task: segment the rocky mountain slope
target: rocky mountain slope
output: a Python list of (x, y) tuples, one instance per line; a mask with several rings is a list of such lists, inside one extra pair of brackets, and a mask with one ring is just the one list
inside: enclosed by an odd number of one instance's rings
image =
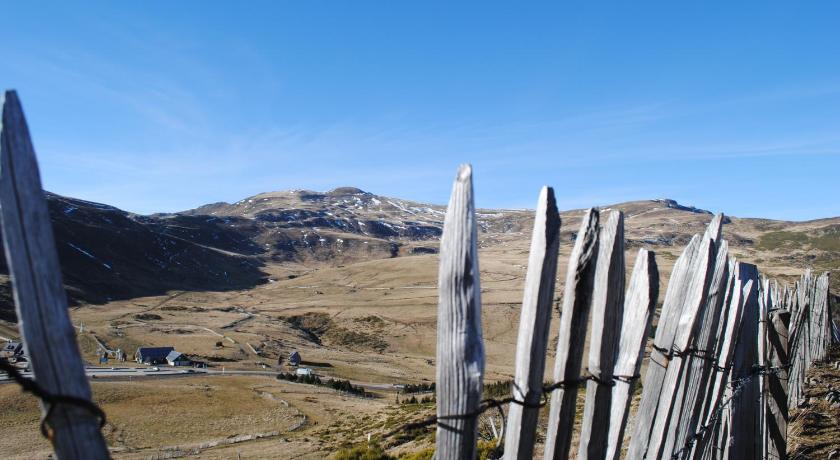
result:
[[(446, 207), (374, 195), (356, 188), (344, 187), (323, 193), (303, 190), (264, 193), (233, 203), (216, 203), (177, 213), (140, 216), (113, 207), (51, 194), (47, 195), (64, 278), (72, 302), (103, 303), (113, 300), (163, 294), (171, 290), (204, 291), (242, 290), (270, 281), (267, 265), (294, 264), (307, 267), (336, 266), (366, 260), (436, 253)], [(729, 218), (725, 227), (726, 237), (741, 254), (771, 274), (782, 276), (797, 274), (806, 265), (822, 270), (840, 267), (840, 218), (797, 223), (759, 219)], [(611, 205), (625, 212), (629, 247), (681, 246), (704, 227), (711, 216), (708, 211), (681, 205), (672, 200), (650, 200)], [(533, 213), (523, 210), (480, 210), (481, 247), (504, 246), (515, 240), (528, 240)], [(5, 261), (0, 260), (0, 319), (14, 321)], [(583, 211), (575, 210), (562, 213), (564, 238), (571, 240)]]
[[(341, 187), (325, 193), (302, 190), (264, 193), (233, 203), (214, 203), (177, 214), (195, 216), (206, 215), (227, 219), (248, 219), (261, 229), (262, 236), (258, 239), (273, 260), (312, 257), (323, 260), (342, 258), (345, 253), (396, 256), (401, 254), (434, 252), (435, 243), (442, 233), (445, 206), (425, 204), (375, 195), (353, 187)], [(484, 233), (507, 233), (520, 230), (527, 223), (529, 213), (521, 211), (491, 210), (479, 214), (481, 229)]]
[[(176, 216), (165, 219), (134, 215), (110, 206), (50, 194), (46, 194), (64, 280), (71, 302), (103, 303), (115, 299), (164, 293), (171, 289), (240, 289), (260, 282), (262, 261), (255, 256), (264, 251), (248, 238), (248, 223), (236, 229), (220, 219), (189, 216)], [(2, 276), (0, 287), (0, 319), (13, 320), (13, 308), (9, 292), (8, 269), (3, 256), (0, 261)]]

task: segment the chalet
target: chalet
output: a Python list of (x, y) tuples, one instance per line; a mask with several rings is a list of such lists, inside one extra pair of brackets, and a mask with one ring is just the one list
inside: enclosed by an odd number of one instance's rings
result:
[(167, 357), (170, 352), (174, 351), (174, 347), (139, 347), (135, 354), (135, 361), (139, 363), (150, 365), (155, 364), (161, 364), (167, 362)]
[(10, 358), (17, 357), (23, 354), (23, 350), (22, 343), (19, 342), (9, 341), (0, 350), (0, 356)]
[(193, 363), (183, 354), (174, 350), (166, 356), (167, 363), (171, 366), (189, 366)]
[(294, 366), (299, 366), (301, 362), (301, 357), (298, 351), (294, 351), (290, 354), (289, 359), (289, 365)]

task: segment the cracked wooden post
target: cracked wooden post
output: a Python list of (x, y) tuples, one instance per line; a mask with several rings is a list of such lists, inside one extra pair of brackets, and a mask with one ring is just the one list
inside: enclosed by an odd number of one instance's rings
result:
[[(758, 368), (765, 372), (768, 368), (768, 324), (770, 320), (770, 311), (772, 307), (772, 297), (770, 280), (760, 275), (758, 302), (759, 317), (757, 328), (757, 339), (756, 348)], [(761, 374), (757, 376), (758, 384), (758, 408), (756, 420), (756, 432), (760, 438), (757, 448), (757, 454), (762, 460), (767, 458), (769, 438), (766, 415), (769, 404), (767, 390), (768, 374)]]
[(783, 309), (778, 309), (770, 313), (770, 322), (767, 335), (768, 357), (769, 365), (778, 371), (768, 375), (767, 385), (768, 395), (768, 407), (765, 416), (766, 420), (767, 452), (767, 459), (773, 460), (786, 458), (787, 443), (786, 439), (788, 415), (787, 399), (788, 381), (788, 327), (790, 319), (790, 313)]
[(672, 270), (655, 334), (654, 343), (644, 381), (642, 396), (637, 413), (635, 425), (628, 452), (627, 458), (638, 459), (645, 458), (650, 440), (654, 423), (657, 415), (664, 418), (664, 414), (657, 414), (660, 394), (671, 357), (671, 349), (673, 345), (680, 315), (691, 275), (691, 268), (700, 248), (701, 236), (695, 235), (677, 260)]
[(520, 321), (516, 352), (516, 369), (512, 392), (514, 399), (531, 407), (513, 403), (509, 407), (508, 425), (506, 430), (504, 458), (509, 460), (518, 459), (531, 459), (536, 441), (535, 437), (539, 411), (538, 405), (541, 399), (548, 337), (554, 295), (561, 224), (552, 187), (543, 187), (538, 202), (534, 225)]
[(730, 458), (747, 459), (754, 458), (760, 452), (761, 436), (757, 429), (756, 421), (759, 413), (759, 389), (758, 380), (754, 366), (758, 361), (757, 350), (759, 311), (759, 281), (757, 268), (752, 264), (740, 263), (738, 277), (744, 281), (742, 320), (734, 353), (730, 381), (731, 386), (738, 385), (740, 391), (730, 406), (730, 423), (732, 434), (729, 444)]
[(627, 291), (622, 322), (623, 327), (619, 344), (617, 362), (615, 368), (615, 375), (632, 378), (618, 380), (612, 390), (611, 412), (609, 425), (608, 442), (605, 459), (619, 460), (633, 392), (644, 354), (646, 340), (649, 334), (659, 291), (659, 275), (654, 253), (645, 249), (640, 249), (637, 255), (629, 287)]
[(677, 431), (670, 433), (672, 447), (666, 446), (666, 452), (670, 450), (679, 452), (684, 459), (692, 450), (691, 438), (697, 432), (713, 370), (713, 357), (716, 353), (719, 339), (718, 335), (729, 278), (729, 268), (728, 243), (724, 240), (719, 240), (717, 246), (717, 254), (704, 312), (692, 347), (698, 350), (699, 356), (690, 356), (685, 379), (681, 383), (683, 388), (682, 403), (678, 421), (673, 428)]
[(738, 269), (738, 263), (729, 257), (727, 264), (728, 268), (721, 320), (717, 332), (718, 338), (713, 356), (715, 364), (713, 371), (709, 377), (707, 392), (699, 420), (701, 437), (695, 442), (690, 458), (696, 459), (705, 458), (711, 458), (718, 441), (720, 432), (724, 429), (724, 417), (720, 417), (716, 412), (722, 399), (729, 376), (729, 372), (737, 335), (740, 326), (741, 314), (743, 305), (741, 296), (742, 288), (741, 281), (734, 276)]
[[(3, 102), (2, 129), (0, 136), (0, 199), (5, 253), (10, 273), (19, 326), (37, 384), (51, 394), (91, 400), (91, 391), (68, 312), (68, 306), (61, 275), (49, 213), (41, 184), (39, 171), (27, 124), (17, 94), (13, 91), (7, 91)], [(100, 421), (97, 415), (84, 408), (64, 403), (53, 408), (47, 422), (52, 431), (51, 442), (59, 459), (98, 459), (109, 458), (108, 450), (100, 431)], [(41, 401), (42, 413), (46, 414), (49, 407), (45, 401)]]
[(439, 293), (437, 332), (437, 411), (436, 458), (442, 460), (470, 459), (475, 458), (478, 421), (477, 411), (481, 400), (484, 368), (484, 352), (482, 340), (480, 288), (477, 243), (477, 230), (473, 195), (472, 170), (469, 165), (463, 165), (459, 169), (454, 183), (441, 237), (438, 287)]
[(829, 272), (825, 272), (824, 274), (818, 277), (815, 283), (815, 305), (818, 313), (817, 324), (814, 334), (816, 352), (814, 358), (815, 361), (824, 359), (831, 340), (831, 327), (830, 329), (831, 318), (830, 313)]
[(608, 445), (609, 426), (614, 370), (622, 327), (625, 289), (624, 244), (624, 220), (622, 211), (611, 211), (607, 220), (600, 231), (598, 258), (593, 291), (591, 329), (588, 363), (588, 371), (594, 378), (587, 381), (585, 402), (578, 453), (578, 459), (600, 459), (605, 458)]
[[(591, 302), (598, 248), (598, 230), (599, 212), (591, 208), (583, 217), (569, 261), (564, 289), (563, 305), (559, 325), (557, 352), (553, 374), (554, 382), (574, 382), (580, 379), (580, 373), (588, 316)], [(545, 460), (566, 460), (568, 456), (572, 436), (577, 394), (577, 383), (552, 390), (544, 456)]]
[(681, 310), (672, 347), (671, 355), (660, 391), (656, 418), (654, 422), (647, 451), (647, 458), (669, 457), (673, 454), (672, 450), (683, 448), (674, 446), (675, 433), (673, 429), (677, 425), (682, 405), (683, 388), (681, 384), (685, 381), (687, 368), (692, 358), (690, 349), (695, 340), (698, 323), (704, 312), (709, 286), (714, 270), (716, 254), (715, 241), (708, 233), (703, 236), (697, 258), (692, 265), (691, 273), (686, 280), (687, 290)]

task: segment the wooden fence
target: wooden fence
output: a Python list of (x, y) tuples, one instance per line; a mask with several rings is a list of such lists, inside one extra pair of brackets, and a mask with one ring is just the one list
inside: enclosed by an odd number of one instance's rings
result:
[(52, 443), (58, 459), (91, 459), (110, 458), (100, 429), (105, 417), (91, 402), (91, 391), (70, 319), (48, 209), (28, 128), (18, 97), (14, 91), (7, 91), (3, 100), (2, 131), (0, 135), (0, 205), (5, 253), (10, 273), (19, 327), (37, 384), (36, 389), (41, 401), (42, 417), (42, 430)]
[[(566, 273), (552, 383), (543, 383), (556, 276), (560, 221), (552, 188), (543, 188), (538, 200), (523, 298), (511, 398), (502, 401), (481, 399), (484, 363), (479, 272), (471, 167), (462, 165), (457, 174), (445, 220), (440, 256), (439, 284), (436, 459), (475, 458), (479, 413), (510, 402), (502, 447), (504, 459), (530, 459), (535, 452), (541, 400), (550, 398), (544, 445), (544, 459), (566, 459), (572, 451), (580, 387), (585, 385), (585, 400), (579, 422), (576, 451), (579, 459), (657, 458), (688, 459), (785, 459), (787, 410), (801, 399), (804, 375), (811, 363), (824, 357), (836, 327), (831, 321), (828, 273), (816, 278), (808, 270), (791, 290), (761, 276), (756, 266), (735, 260), (722, 236), (723, 215), (715, 215), (704, 234), (694, 236), (674, 265), (653, 338), (637, 413), (631, 430), (627, 430), (632, 396), (639, 375), (658, 295), (659, 279), (654, 253), (642, 248), (637, 254), (629, 285), (625, 292), (624, 225), (622, 212), (613, 210), (603, 216), (596, 208), (586, 211), (574, 242)], [(582, 372), (584, 352), (588, 347), (586, 369)], [(633, 431), (626, 443), (625, 431)]]
[[(828, 274), (815, 277), (808, 270), (791, 290), (762, 278), (754, 266), (734, 260), (721, 236), (723, 215), (715, 216), (703, 235), (695, 235), (673, 267), (654, 335), (635, 424), (628, 430), (630, 407), (640, 371), (659, 293), (659, 275), (653, 251), (638, 250), (629, 286), (625, 286), (624, 214), (614, 210), (603, 215), (595, 208), (584, 213), (566, 271), (553, 380), (548, 386), (543, 383), (560, 242), (560, 220), (552, 188), (545, 188), (539, 193), (517, 342), (515, 374), (505, 428), (499, 431), (505, 459), (532, 459), (537, 441), (540, 409), (549, 401), (544, 459), (567, 459), (571, 453), (580, 386), (586, 388), (576, 451), (580, 459), (657, 458), (696, 459), (784, 458), (787, 409), (801, 401), (805, 373), (813, 361), (822, 359), (833, 336), (840, 335), (831, 319)], [(5, 251), (10, 271), (20, 329), (37, 382), (20, 381), (41, 398), (44, 431), (60, 459), (109, 458), (100, 429), (105, 417), (91, 401), (91, 392), (68, 313), (50, 221), (29, 132), (16, 93), (8, 90), (4, 98), (0, 142), (0, 207)], [(437, 354), (437, 459), (475, 458), (479, 414), (491, 407), (502, 409), (498, 401), (482, 400), (484, 364), (481, 317), (481, 294), (471, 167), (463, 165), (458, 172), (445, 218), (440, 254)], [(581, 371), (588, 344), (586, 370)]]

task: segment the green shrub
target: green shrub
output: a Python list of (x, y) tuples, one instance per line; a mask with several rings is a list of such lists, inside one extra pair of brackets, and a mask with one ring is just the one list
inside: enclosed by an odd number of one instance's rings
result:
[(424, 392), (435, 391), (437, 385), (433, 382), (428, 384), (420, 383), (422, 384), (407, 384), (403, 387), (402, 392), (406, 394)]
[(434, 447), (430, 447), (419, 451), (404, 455), (400, 457), (400, 460), (431, 460), (434, 455)]
[(395, 457), (388, 455), (378, 444), (365, 444), (339, 450), (333, 455), (332, 460), (395, 460)]
[[(477, 456), (478, 460), (488, 460), (498, 458), (500, 458), (502, 452), (496, 450), (496, 441), (478, 441), (478, 454)], [(434, 447), (430, 447), (419, 451), (401, 456), (399, 460), (431, 460), (434, 455)]]
[(477, 445), (478, 449), (478, 460), (487, 460), (501, 458), (501, 454), (503, 453), (503, 449), (497, 449), (495, 441), (483, 441), (479, 440)]
[(489, 398), (503, 398), (511, 396), (512, 380), (508, 380), (504, 381), (498, 381), (490, 383), (485, 383), (484, 388), (484, 397)]
[(282, 380), (313, 385), (320, 385), (327, 386), (335, 390), (354, 394), (364, 396), (367, 394), (362, 387), (354, 386), (349, 380), (340, 380), (330, 379), (324, 382), (317, 376), (313, 374), (307, 375), (299, 375), (292, 373), (287, 373), (281, 372), (275, 377), (279, 380)]

